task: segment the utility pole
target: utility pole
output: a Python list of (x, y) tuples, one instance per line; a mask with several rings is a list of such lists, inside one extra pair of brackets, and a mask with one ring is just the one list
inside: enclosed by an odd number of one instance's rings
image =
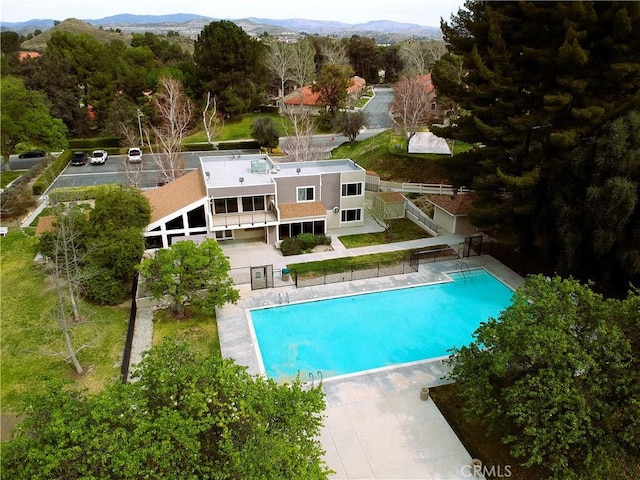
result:
[(142, 133), (141, 122), (141, 118), (143, 115), (143, 114), (139, 108), (137, 110), (137, 116), (139, 129), (139, 133), (141, 142), (141, 147), (145, 146), (144, 145), (144, 141)]

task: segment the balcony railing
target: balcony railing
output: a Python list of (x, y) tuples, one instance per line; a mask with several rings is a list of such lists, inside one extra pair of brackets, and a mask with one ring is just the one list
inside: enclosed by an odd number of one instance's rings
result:
[(241, 213), (219, 214), (213, 214), (213, 227), (223, 227), (228, 228), (241, 227), (262, 226), (275, 223), (277, 221), (277, 217), (274, 212), (245, 212)]

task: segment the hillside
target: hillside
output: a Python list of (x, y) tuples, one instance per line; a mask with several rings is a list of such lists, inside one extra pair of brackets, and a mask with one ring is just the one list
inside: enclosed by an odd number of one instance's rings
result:
[(47, 42), (53, 33), (59, 31), (67, 31), (76, 34), (86, 34), (105, 44), (117, 39), (129, 45), (131, 41), (131, 35), (102, 29), (95, 27), (75, 18), (70, 18), (58, 24), (29, 40), (22, 43), (21, 48), (23, 50), (44, 52)]
[[(120, 40), (130, 46), (132, 38), (132, 34), (125, 31), (117, 32), (114, 27), (96, 27), (78, 19), (72, 18), (60, 23), (27, 41), (23, 42), (21, 46), (22, 50), (42, 52), (45, 50), (47, 42), (53, 33), (59, 31), (67, 31), (76, 34), (86, 34), (98, 40), (99, 42), (107, 44), (114, 40)], [(194, 40), (186, 36), (172, 36), (166, 38), (169, 42), (177, 44), (184, 50), (193, 54), (194, 46)]]

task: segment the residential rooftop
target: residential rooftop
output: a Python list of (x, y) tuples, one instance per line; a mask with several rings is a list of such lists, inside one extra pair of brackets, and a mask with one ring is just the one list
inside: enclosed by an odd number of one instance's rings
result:
[(300, 162), (285, 162), (281, 163), (275, 162), (267, 155), (263, 154), (245, 155), (235, 155), (231, 154), (227, 156), (209, 156), (201, 157), (202, 170), (207, 188), (249, 185), (260, 185), (271, 184), (276, 176), (283, 177), (311, 175), (317, 175), (323, 173), (335, 173), (360, 171), (364, 169), (349, 159), (343, 159)]

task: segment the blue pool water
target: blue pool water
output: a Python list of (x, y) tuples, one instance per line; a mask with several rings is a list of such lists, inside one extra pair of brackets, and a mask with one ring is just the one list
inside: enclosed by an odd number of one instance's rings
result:
[(293, 377), (299, 372), (304, 376), (311, 372), (321, 371), (324, 378), (448, 355), (448, 350), (454, 346), (459, 347), (469, 343), (476, 328), (490, 317), (496, 318), (511, 302), (512, 291), (484, 270), (474, 270), (470, 272), (450, 274), (452, 282), (372, 293), (252, 310), (250, 316), (267, 376), (277, 380), (285, 380)]

